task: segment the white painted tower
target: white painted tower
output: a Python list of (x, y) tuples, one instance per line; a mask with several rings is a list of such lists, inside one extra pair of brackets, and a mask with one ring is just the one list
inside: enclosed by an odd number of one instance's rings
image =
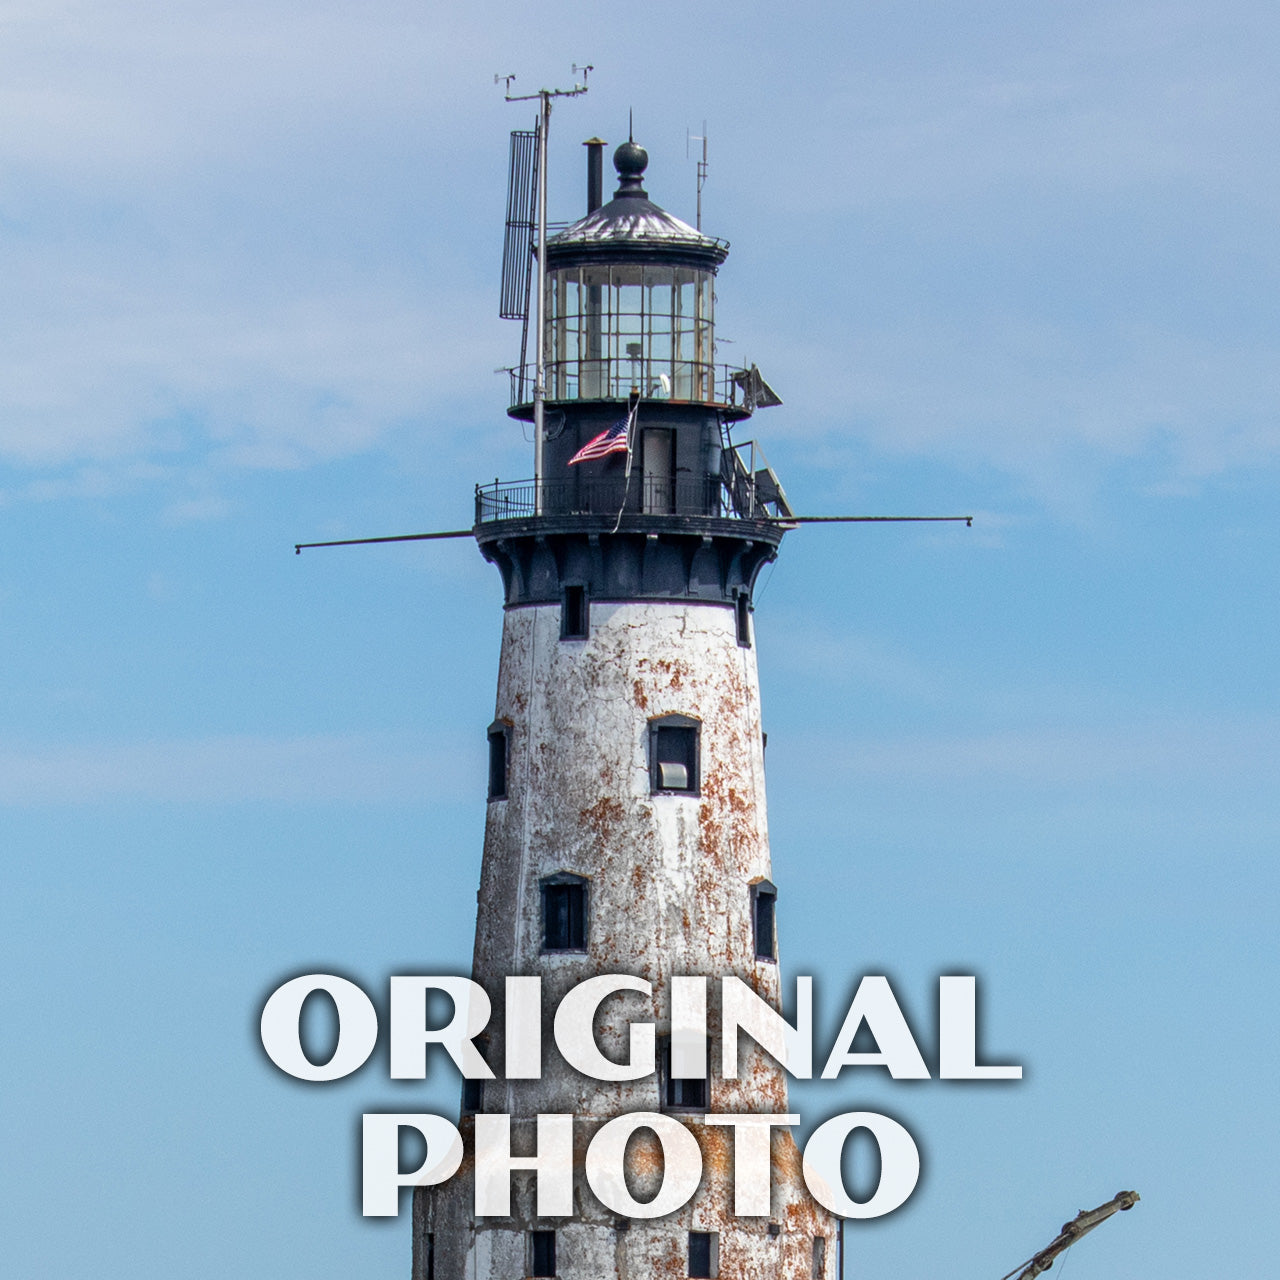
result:
[[(476, 1112), (511, 1114), (513, 1152), (529, 1154), (539, 1113), (574, 1113), (577, 1162), (572, 1216), (538, 1218), (531, 1174), (515, 1174), (510, 1218), (476, 1218), (470, 1158), (450, 1181), (415, 1193), (413, 1280), (495, 1280), (554, 1275), (570, 1280), (718, 1276), (726, 1280), (838, 1280), (839, 1221), (809, 1196), (789, 1130), (772, 1130), (772, 1201), (767, 1217), (733, 1215), (733, 1131), (703, 1122), (706, 1113), (788, 1111), (782, 1067), (743, 1037), (739, 1080), (723, 1080), (713, 1051), (709, 1079), (673, 1080), (661, 1030), (670, 1027), (670, 978), (684, 975), (737, 976), (777, 1008), (780, 994), (764, 784), (764, 752), (751, 597), (758, 570), (776, 556), (787, 507), (774, 478), (731, 445), (730, 427), (751, 415), (761, 391), (757, 375), (714, 364), (713, 282), (729, 248), (654, 206), (641, 185), (648, 155), (630, 141), (617, 149), (618, 192), (548, 243), (544, 341), (548, 353), (543, 474), (538, 480), (478, 489), (475, 536), (504, 579), (505, 608), (473, 970), (495, 1005), (485, 1056), (500, 1078), (465, 1087), (461, 1125), (468, 1152)], [(607, 1001), (596, 1031), (603, 1052), (623, 1053), (630, 1020), (657, 1022), (659, 1070), (640, 1081), (601, 1082), (565, 1067), (544, 1028), (543, 1074), (536, 1080), (501, 1079), (504, 979), (539, 974), (547, 1011), (574, 985), (599, 974), (631, 974), (652, 983), (652, 1000), (634, 993)], [(597, 1201), (581, 1172), (582, 1149), (602, 1123), (623, 1113), (672, 1114), (693, 1133), (702, 1151), (704, 1177), (692, 1201), (661, 1220), (624, 1219)], [(627, 416), (634, 405), (629, 447), (573, 462), (582, 449)], [(631, 1147), (628, 1169), (640, 1200), (656, 1186), (655, 1146)], [(516, 370), (511, 416), (532, 419), (526, 370)]]

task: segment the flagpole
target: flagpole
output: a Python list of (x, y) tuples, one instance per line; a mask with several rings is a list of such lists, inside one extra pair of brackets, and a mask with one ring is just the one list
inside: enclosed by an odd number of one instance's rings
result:
[(620, 526), (621, 520), (626, 508), (626, 504), (629, 494), (629, 483), (632, 467), (634, 443), (634, 428), (638, 417), (639, 393), (636, 391), (634, 401), (629, 407), (627, 418), (627, 460), (624, 477), (624, 489), (620, 508), (613, 532), (616, 535)]

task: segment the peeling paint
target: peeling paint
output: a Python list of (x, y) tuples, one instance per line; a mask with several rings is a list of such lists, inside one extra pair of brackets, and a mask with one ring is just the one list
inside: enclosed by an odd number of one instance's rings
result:
[[(540, 605), (506, 610), (495, 717), (511, 721), (506, 798), (488, 805), (473, 970), (500, 1010), (506, 975), (542, 974), (545, 1009), (553, 1009), (568, 988), (597, 973), (632, 973), (654, 984), (652, 1003), (633, 992), (604, 1002), (595, 1029), (606, 1056), (623, 1057), (631, 1019), (666, 1019), (670, 978), (677, 974), (736, 975), (771, 1003), (779, 1004), (779, 965), (755, 959), (750, 885), (773, 878), (768, 843), (756, 651), (738, 645), (734, 610), (721, 604), (653, 601), (592, 605), (588, 639), (562, 643), (558, 606)], [(773, 1219), (782, 1231), (770, 1236), (766, 1221), (733, 1217), (731, 1132), (682, 1115), (704, 1154), (703, 1180), (691, 1203), (666, 1219), (632, 1223), (625, 1232), (592, 1194), (581, 1173), (581, 1152), (599, 1124), (622, 1112), (661, 1109), (657, 1081), (599, 1082), (568, 1069), (549, 1051), (541, 1080), (497, 1082), (485, 1092), (485, 1109), (512, 1113), (515, 1133), (540, 1113), (574, 1112), (579, 1159), (573, 1221), (543, 1222), (534, 1213), (531, 1177), (516, 1175), (512, 1220), (474, 1222), (470, 1166), (442, 1186), (418, 1192), (415, 1207), (415, 1280), (425, 1280), (425, 1232), (435, 1235), (435, 1280), (508, 1280), (525, 1274), (527, 1231), (555, 1228), (558, 1276), (576, 1280), (687, 1275), (688, 1230), (717, 1231), (721, 1280), (811, 1280), (814, 1236), (828, 1239), (822, 1280), (836, 1280), (836, 1220), (809, 1197), (793, 1138), (781, 1129), (773, 1134)], [(649, 720), (670, 713), (699, 721), (702, 776), (697, 794), (650, 794)], [(541, 879), (568, 870), (589, 882), (589, 932), (586, 953), (542, 953)], [(763, 1051), (744, 1042), (738, 1081), (712, 1077), (709, 1111), (787, 1111), (786, 1075)], [(628, 1174), (640, 1199), (657, 1187), (661, 1163), (655, 1139), (641, 1135), (628, 1147)], [(501, 1019), (490, 1028), (490, 1061), (503, 1061)]]

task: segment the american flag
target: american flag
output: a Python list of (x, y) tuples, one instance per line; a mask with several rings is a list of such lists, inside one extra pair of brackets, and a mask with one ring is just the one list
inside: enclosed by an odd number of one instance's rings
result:
[(612, 453), (629, 451), (629, 436), (635, 413), (634, 406), (626, 416), (589, 441), (570, 459), (568, 465), (573, 465), (581, 462), (600, 458)]

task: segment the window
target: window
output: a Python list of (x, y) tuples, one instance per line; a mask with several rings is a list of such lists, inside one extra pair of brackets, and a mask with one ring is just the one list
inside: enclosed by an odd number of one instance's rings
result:
[(825, 1269), (826, 1239), (821, 1236), (815, 1236), (813, 1240), (812, 1269), (812, 1280), (823, 1280)]
[(586, 587), (582, 585), (567, 585), (562, 592), (561, 628), (560, 635), (561, 639), (584, 639), (588, 637), (589, 623), (589, 608)]
[(755, 958), (772, 961), (776, 961), (776, 937), (775, 922), (777, 889), (768, 881), (761, 881), (751, 886)]
[(496, 721), (488, 728), (488, 799), (493, 800), (506, 799), (510, 730), (510, 726), (503, 721)]
[(542, 882), (543, 952), (584, 952), (587, 947), (587, 881), (579, 876), (566, 873), (545, 878)]
[(710, 1232), (690, 1231), (689, 1235), (688, 1252), (688, 1276), (700, 1280), (711, 1280), (718, 1275), (718, 1234)]
[(683, 715), (669, 715), (650, 720), (650, 750), (651, 790), (655, 793), (668, 792), (696, 794), (699, 790), (699, 721)]
[(483, 1091), (484, 1081), (480, 1079), (464, 1079), (461, 1106), (464, 1114), (473, 1114), (483, 1110)]
[(611, 266), (562, 267), (548, 271), (549, 398), (623, 398), (632, 387), (642, 387), (647, 398), (686, 400), (713, 400), (714, 272), (656, 264)]
[(659, 1064), (659, 1085), (661, 1106), (663, 1110), (680, 1110), (705, 1112), (709, 1106), (709, 1081), (706, 1077), (699, 1079), (681, 1079), (672, 1077), (671, 1040), (669, 1034), (658, 1038)]
[(751, 648), (751, 612), (750, 597), (744, 592), (736, 595), (735, 604), (737, 642), (740, 647)]
[[(461, 1109), (463, 1114), (472, 1114), (483, 1111), (484, 1079), (464, 1078), (463, 1083)], [(483, 1035), (476, 1038), (475, 1042), (477, 1050), (487, 1063), (488, 1055), (488, 1035)]]
[(554, 1230), (534, 1230), (529, 1233), (529, 1275), (533, 1277), (554, 1277), (556, 1273), (556, 1234)]

